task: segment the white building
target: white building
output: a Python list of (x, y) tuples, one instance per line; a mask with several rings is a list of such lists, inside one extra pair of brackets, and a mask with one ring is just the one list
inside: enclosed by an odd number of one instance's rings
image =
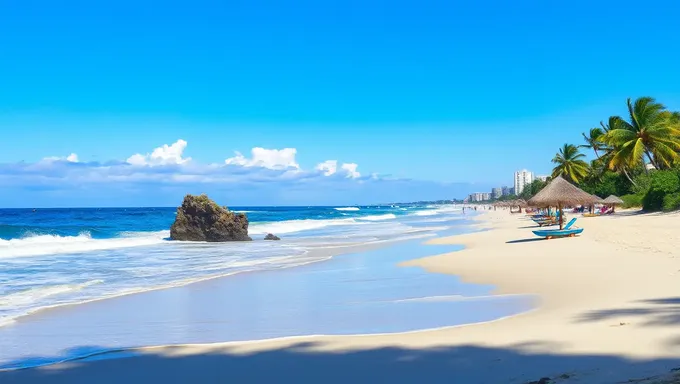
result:
[(487, 201), (491, 199), (491, 193), (485, 192), (477, 192), (469, 195), (469, 199), (468, 197), (469, 202), (476, 202)]
[(492, 198), (497, 199), (501, 197), (503, 195), (502, 190), (501, 188), (492, 188)]
[(527, 185), (531, 184), (533, 180), (533, 173), (525, 169), (515, 172), (514, 177), (514, 191), (516, 195), (521, 194), (524, 189)]

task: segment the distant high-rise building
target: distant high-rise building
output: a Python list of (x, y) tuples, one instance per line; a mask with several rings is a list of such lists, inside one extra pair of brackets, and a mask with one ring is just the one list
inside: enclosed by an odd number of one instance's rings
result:
[(487, 192), (477, 192), (469, 195), (468, 200), (470, 202), (478, 202), (491, 200), (491, 198), (492, 194)]
[(508, 186), (504, 186), (501, 188), (502, 192), (502, 196), (507, 196), (512, 194), (511, 192), (511, 188), (506, 187)]
[(492, 198), (497, 199), (502, 196), (502, 189), (500, 188), (492, 188), (492, 193), (491, 191)]
[(515, 190), (515, 188), (509, 188), (508, 191), (509, 191), (509, 195), (516, 195)]
[(533, 173), (525, 169), (515, 172), (514, 177), (514, 190), (516, 195), (521, 194), (526, 186), (532, 183), (533, 179)]

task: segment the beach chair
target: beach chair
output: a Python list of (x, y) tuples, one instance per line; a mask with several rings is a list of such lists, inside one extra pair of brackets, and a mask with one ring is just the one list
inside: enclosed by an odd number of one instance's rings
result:
[(559, 223), (559, 222), (557, 219), (553, 218), (547, 218), (549, 219), (539, 220), (535, 220), (535, 223), (539, 225), (539, 227), (555, 225)]
[(572, 227), (576, 221), (576, 218), (573, 218), (562, 230), (558, 229), (538, 230), (532, 231), (535, 235), (549, 239), (561, 237), (573, 237), (583, 232), (583, 228), (572, 228)]
[(564, 226), (563, 230), (569, 230), (573, 225), (576, 221), (578, 219), (574, 218), (573, 218), (567, 223), (568, 224)]
[[(540, 226), (541, 227), (546, 226), (555, 225), (559, 223), (559, 214), (555, 216), (549, 216), (539, 219), (534, 219), (534, 222)], [(565, 214), (564, 219), (566, 219), (566, 215)]]

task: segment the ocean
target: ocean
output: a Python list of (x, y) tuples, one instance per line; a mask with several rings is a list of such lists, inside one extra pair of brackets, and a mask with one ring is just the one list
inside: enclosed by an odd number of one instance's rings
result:
[[(249, 215), (249, 233), (255, 241), (227, 243), (179, 242), (168, 239), (176, 208), (0, 209), (0, 370), (29, 367), (82, 358), (115, 358), (131, 348), (158, 345), (256, 340), (311, 335), (342, 335), (404, 332), (492, 321), (536, 308), (536, 297), (523, 295), (493, 295), (493, 286), (462, 283), (456, 276), (430, 273), (416, 267), (398, 267), (399, 263), (412, 259), (459, 250), (460, 246), (423, 246), (428, 237), (453, 235), (472, 231), (470, 216), (476, 214), (452, 205), (407, 205), (334, 207), (232, 207)], [(281, 237), (280, 241), (262, 240), (270, 232)]]
[[(145, 291), (176, 286), (216, 277), (248, 272), (291, 268), (328, 259), (346, 247), (432, 236), (436, 231), (448, 228), (463, 217), (460, 209), (452, 205), (392, 205), (388, 206), (314, 207), (231, 207), (235, 211), (246, 213), (250, 221), (249, 232), (254, 241), (245, 243), (220, 243), (178, 242), (169, 240), (169, 228), (175, 217), (176, 208), (79, 208), (57, 209), (0, 209), (0, 327), (40, 309), (85, 302)], [(283, 240), (274, 242), (262, 241), (266, 233), (278, 234)]]

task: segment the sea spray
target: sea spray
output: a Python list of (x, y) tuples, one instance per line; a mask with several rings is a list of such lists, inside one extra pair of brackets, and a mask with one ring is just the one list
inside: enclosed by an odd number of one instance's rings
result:
[[(235, 207), (233, 211), (247, 211), (251, 224), (248, 232), (257, 235), (256, 241), (246, 244), (183, 242), (170, 241), (168, 229), (175, 217), (175, 208), (46, 209), (37, 211), (0, 209), (0, 294), (0, 321), (4, 323), (40, 309), (190, 283), (208, 278), (245, 272), (294, 267), (327, 259), (332, 250), (356, 244), (387, 242), (402, 239), (426, 236), (441, 228), (441, 222), (454, 220), (457, 215), (441, 207), (426, 209), (422, 206), (398, 206), (346, 207)], [(279, 234), (283, 241), (273, 243), (261, 241), (265, 233)], [(313, 250), (324, 248), (324, 257), (309, 256)], [(438, 211), (431, 216), (418, 216), (419, 212)]]

